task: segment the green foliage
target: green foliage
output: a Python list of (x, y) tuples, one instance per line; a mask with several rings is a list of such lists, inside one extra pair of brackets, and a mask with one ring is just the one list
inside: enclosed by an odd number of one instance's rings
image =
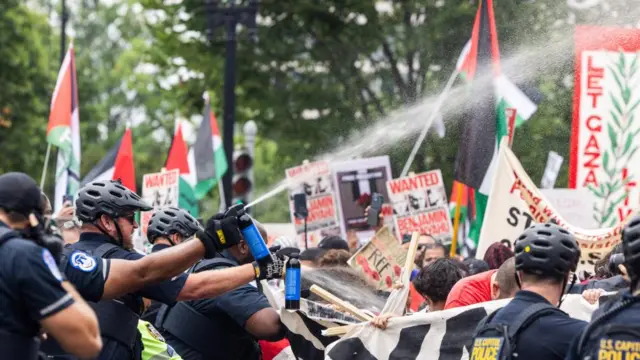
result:
[(0, 127), (0, 144), (2, 144), (2, 154), (0, 158), (0, 173), (11, 171), (24, 171), (39, 181), (46, 147), (45, 134), (48, 119), (49, 98), (54, 86), (55, 79), (53, 69), (58, 60), (57, 54), (50, 54), (47, 48), (51, 30), (45, 17), (29, 9), (18, 1), (2, 1), (0, 5), (0, 83), (0, 115), (2, 119)]

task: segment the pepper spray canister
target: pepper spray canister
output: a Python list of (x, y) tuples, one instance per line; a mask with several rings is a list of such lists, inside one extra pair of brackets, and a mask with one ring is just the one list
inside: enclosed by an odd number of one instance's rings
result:
[(301, 288), (301, 270), (298, 253), (292, 253), (290, 256), (286, 266), (285, 283), (285, 310), (299, 310), (300, 306)]
[(248, 214), (244, 213), (238, 217), (238, 225), (245, 241), (247, 244), (255, 260), (257, 261), (270, 255), (270, 253), (265, 241), (259, 232), (252, 218)]

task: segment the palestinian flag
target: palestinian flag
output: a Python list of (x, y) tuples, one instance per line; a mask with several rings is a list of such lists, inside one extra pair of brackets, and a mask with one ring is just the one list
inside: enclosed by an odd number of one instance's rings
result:
[[(482, 0), (479, 5), (474, 24), (470, 41), (466, 45), (458, 62), (458, 68), (463, 78), (469, 82), (470, 101), (475, 103), (468, 113), (464, 126), (455, 168), (455, 180), (473, 189), (475, 212), (475, 218), (471, 222), (468, 245), (475, 248), (477, 243), (484, 216), (494, 170), (497, 163), (498, 144), (501, 137), (507, 135), (508, 117), (515, 117), (516, 126), (522, 125), (537, 109), (537, 103), (541, 100), (541, 96), (535, 96), (535, 102), (529, 96), (502, 74), (501, 70), (499, 49), (493, 7), (493, 0)], [(478, 79), (475, 74), (492, 74), (490, 79)], [(467, 194), (469, 189), (464, 189)]]
[(49, 121), (47, 131), (47, 140), (49, 144), (58, 147), (58, 152), (56, 170), (56, 181), (54, 201), (54, 211), (58, 212), (62, 207), (62, 200), (64, 195), (75, 195), (79, 187), (80, 177), (80, 140), (78, 94), (74, 51), (71, 43), (66, 54), (59, 72), (51, 103)]
[(189, 179), (191, 172), (188, 160), (188, 148), (183, 137), (181, 125), (178, 122), (176, 131), (170, 148), (165, 167), (168, 170), (178, 169), (180, 171), (179, 190), (179, 207), (188, 211), (193, 216), (197, 218), (199, 217), (199, 211), (198, 200), (195, 196), (194, 190), (189, 181)]
[(471, 222), (470, 220), (474, 218), (475, 209), (474, 196), (474, 190), (461, 183), (454, 181), (450, 198), (449, 199), (449, 206), (451, 218), (453, 222), (455, 218), (457, 196), (460, 190), (460, 203), (461, 207), (460, 212), (460, 221), (458, 233), (457, 244), (460, 254), (466, 257), (469, 257), (473, 255), (475, 248), (475, 243), (471, 239), (470, 235), (471, 227)]
[(136, 193), (136, 184), (134, 160), (133, 156), (132, 137), (131, 129), (127, 128), (122, 138), (114, 144), (103, 159), (86, 175), (82, 182), (83, 186), (89, 182), (105, 180), (113, 180), (120, 179), (123, 185)]
[(205, 100), (205, 106), (203, 114), (203, 119), (199, 128), (194, 145), (190, 150), (188, 156), (189, 168), (193, 170), (189, 174), (189, 182), (194, 189), (195, 198), (201, 200), (220, 180), (228, 168), (228, 165), (221, 138), (216, 118), (211, 108), (209, 97), (206, 91), (203, 96)]

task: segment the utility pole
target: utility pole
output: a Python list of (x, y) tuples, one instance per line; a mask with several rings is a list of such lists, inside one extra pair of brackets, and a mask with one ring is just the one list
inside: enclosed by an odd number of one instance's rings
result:
[(215, 29), (224, 26), (226, 30), (225, 39), (226, 49), (224, 83), (223, 136), (223, 146), (227, 158), (228, 168), (222, 179), (225, 200), (225, 204), (231, 204), (232, 198), (232, 185), (233, 173), (232, 158), (234, 150), (234, 131), (236, 107), (236, 96), (235, 92), (236, 78), (237, 25), (241, 24), (247, 27), (250, 37), (255, 38), (257, 26), (256, 19), (258, 8), (258, 0), (239, 1), (235, 0), (205, 0), (205, 7), (207, 14), (207, 30), (209, 41), (213, 42), (213, 33)]

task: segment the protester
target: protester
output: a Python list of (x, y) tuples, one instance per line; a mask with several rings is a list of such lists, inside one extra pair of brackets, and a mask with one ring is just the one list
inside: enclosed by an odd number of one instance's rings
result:
[(513, 251), (504, 245), (500, 242), (497, 242), (490, 245), (487, 249), (484, 256), (484, 260), (488, 265), (490, 269), (497, 269), (508, 259), (513, 257), (514, 255)]
[(57, 340), (66, 351), (81, 358), (90, 358), (96, 356), (103, 346), (100, 336), (97, 318), (89, 306), (69, 283), (63, 277), (58, 268), (57, 260), (48, 248), (53, 239), (48, 238), (44, 224), (45, 205), (41, 196), (41, 192), (33, 179), (22, 173), (7, 173), (0, 176), (0, 268), (0, 349), (2, 358), (26, 360), (34, 360), (38, 357), (39, 345), (37, 338), (41, 329)]
[(596, 275), (593, 279), (586, 280), (581, 283), (576, 285), (570, 289), (567, 289), (569, 293), (576, 294), (584, 293), (586, 290), (600, 289), (604, 291), (618, 291), (629, 287), (629, 279), (626, 275), (626, 267), (624, 264), (624, 258), (622, 244), (618, 244), (602, 259), (606, 259), (606, 263), (602, 260), (597, 263), (595, 267)]
[(522, 288), (505, 307), (496, 311), (478, 323), (474, 339), (488, 338), (497, 340), (490, 343), (474, 340), (474, 346), (469, 353), (490, 351), (497, 354), (496, 358), (515, 357), (520, 360), (543, 359), (547, 360), (564, 359), (572, 339), (585, 327), (586, 323), (570, 317), (556, 307), (560, 305), (565, 286), (575, 276), (571, 275), (576, 269), (580, 255), (579, 245), (572, 234), (555, 224), (536, 224), (526, 230), (515, 242), (515, 260), (517, 275)]
[(315, 268), (319, 266), (319, 260), (326, 252), (326, 250), (318, 248), (308, 248), (300, 253), (299, 261), (303, 267), (311, 268)]
[[(169, 344), (186, 360), (219, 359), (260, 360), (261, 352), (258, 340), (278, 341), (284, 337), (286, 329), (280, 321), (279, 315), (270, 305), (266, 297), (254, 286), (247, 284), (214, 298), (180, 302), (171, 307), (165, 305), (158, 316), (156, 324)], [(190, 273), (210, 272), (252, 263), (254, 259), (245, 238), (241, 238), (239, 243), (222, 251), (218, 257), (201, 261), (191, 269)], [(263, 226), (254, 220), (263, 239), (269, 238)]]
[(420, 270), (416, 278), (412, 281), (416, 289), (426, 300), (430, 312), (434, 311), (443, 310), (448, 296), (451, 290), (456, 283), (464, 277), (464, 274), (456, 264), (456, 260), (440, 258), (434, 261)]
[(567, 358), (569, 360), (590, 358), (597, 359), (628, 359), (637, 358), (640, 351), (638, 346), (640, 338), (637, 328), (640, 318), (640, 299), (639, 295), (640, 273), (640, 216), (635, 215), (625, 226), (622, 233), (622, 247), (624, 259), (624, 267), (630, 279), (630, 289), (622, 290), (616, 298), (603, 304), (593, 313), (591, 322), (580, 335), (575, 338)]
[(422, 254), (422, 267), (426, 267), (431, 263), (438, 259), (447, 258), (448, 254), (446, 247), (440, 242), (436, 242), (433, 246), (426, 246)]
[(333, 250), (331, 249), (349, 251), (349, 246), (345, 240), (338, 236), (329, 236), (324, 238), (319, 242), (317, 247), (321, 249), (328, 250)]
[(351, 254), (346, 250), (331, 249), (327, 251), (319, 258), (317, 262), (319, 267), (344, 266), (349, 266), (347, 263), (351, 256)]
[(511, 258), (504, 262), (498, 270), (491, 270), (464, 278), (454, 285), (449, 294), (444, 308), (447, 309), (471, 305), (488, 301), (508, 298), (513, 297), (519, 289), (515, 279), (516, 274), (515, 269), (515, 259)]
[[(99, 318), (101, 331), (105, 345), (100, 356), (101, 360), (113, 359), (118, 360), (137, 359), (141, 351), (140, 336), (136, 328), (139, 316), (142, 310), (142, 298), (144, 297), (172, 305), (177, 301), (214, 297), (256, 279), (268, 279), (282, 276), (284, 265), (282, 260), (273, 255), (267, 256), (261, 261), (233, 268), (187, 275), (179, 273), (173, 273), (174, 269), (184, 269), (204, 253), (207, 258), (211, 258), (226, 247), (238, 245), (240, 237), (236, 218), (218, 220), (214, 218), (207, 223), (206, 231), (199, 231), (196, 237), (199, 241), (185, 243), (154, 254), (161, 259), (171, 258), (173, 263), (167, 264), (174, 276), (173, 280), (145, 286), (142, 290), (131, 292), (115, 301), (102, 301), (92, 305)], [(83, 222), (80, 240), (76, 243), (68, 246), (70, 266), (92, 271), (96, 268), (92, 255), (108, 259), (139, 260), (145, 256), (129, 250), (132, 246), (132, 233), (138, 227), (134, 215), (134, 211), (151, 209), (141, 198), (117, 181), (99, 181), (91, 183), (80, 189), (76, 201), (76, 212), (78, 219)], [(101, 294), (93, 292), (92, 298), (101, 298)], [(182, 254), (177, 258), (173, 258), (175, 254)]]
[(490, 270), (489, 265), (483, 260), (472, 258), (467, 258), (469, 259), (465, 259), (462, 263), (466, 266), (468, 275), (475, 275)]

